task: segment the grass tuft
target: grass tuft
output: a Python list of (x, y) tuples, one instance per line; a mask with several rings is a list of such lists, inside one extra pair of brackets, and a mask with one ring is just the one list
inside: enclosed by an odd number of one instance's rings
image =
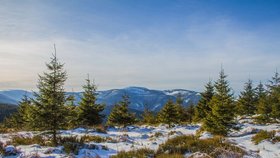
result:
[(256, 135), (252, 137), (252, 142), (257, 145), (258, 144), (262, 141), (265, 140), (271, 141), (273, 143), (280, 142), (280, 136), (275, 136), (276, 132), (277, 131), (272, 130), (274, 131), (268, 131), (262, 130), (260, 131), (256, 134)]
[(42, 137), (44, 136), (38, 135), (31, 137), (27, 137), (16, 135), (17, 136), (13, 136), (11, 139), (11, 142), (10, 143), (14, 145), (27, 145), (38, 144), (44, 146), (42, 145), (46, 145), (45, 142), (47, 141), (46, 138)]
[(142, 149), (134, 150), (126, 152), (124, 151), (119, 152), (118, 154), (111, 157), (112, 158), (141, 158), (154, 157), (155, 152), (154, 151), (149, 149), (144, 148)]
[(209, 154), (210, 156), (219, 157), (219, 155), (221, 155), (229, 152), (230, 153), (240, 154), (240, 157), (244, 155), (245, 151), (240, 148), (229, 143), (225, 141), (224, 137), (219, 137), (217, 136), (213, 138), (203, 139), (199, 139), (196, 137), (192, 135), (183, 135), (185, 136), (180, 136), (170, 139), (163, 144), (160, 145), (158, 150), (157, 152), (158, 154), (163, 153), (179, 154), (192, 153), (198, 152), (205, 153)]

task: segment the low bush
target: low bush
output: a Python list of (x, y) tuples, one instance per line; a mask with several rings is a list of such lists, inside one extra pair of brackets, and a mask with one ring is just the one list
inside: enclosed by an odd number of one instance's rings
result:
[(108, 139), (103, 137), (91, 135), (85, 135), (81, 137), (81, 141), (84, 142), (94, 142), (99, 143), (104, 142)]
[(159, 154), (161, 155), (157, 155), (156, 158), (183, 158), (185, 157), (181, 154)]
[(4, 127), (4, 126), (0, 124), (0, 134), (3, 133), (8, 133), (8, 129)]
[(42, 137), (44, 136), (38, 135), (32, 137), (28, 137), (17, 135), (15, 137), (14, 135), (11, 139), (11, 142), (10, 143), (14, 145), (31, 145), (33, 144), (46, 145), (45, 142), (47, 141), (46, 138)]
[(70, 154), (70, 153), (77, 154), (78, 154), (79, 150), (81, 147), (81, 145), (76, 143), (73, 143), (67, 142), (63, 144), (64, 149), (65, 153)]
[(153, 136), (157, 138), (160, 137), (162, 137), (164, 135), (160, 132), (156, 132), (156, 134), (155, 132)]
[(3, 124), (0, 124), (0, 134), (2, 134), (16, 132), (18, 131), (18, 129), (7, 127)]
[(279, 136), (275, 136), (275, 133), (277, 132), (273, 131), (268, 131), (263, 130), (259, 131), (256, 135), (252, 137), (252, 142), (256, 143), (254, 144), (259, 144), (260, 142), (264, 140), (268, 140), (272, 142), (273, 143), (279, 142), (280, 141), (280, 137)]
[(280, 142), (280, 136), (274, 136), (272, 140), (272, 143), (275, 143)]
[(96, 127), (96, 132), (101, 133), (105, 133), (106, 134), (107, 133), (106, 129), (107, 128), (103, 126), (100, 126)]
[(84, 143), (83, 139), (81, 139), (76, 136), (70, 136), (66, 137), (58, 137), (57, 140), (58, 144), (61, 145), (67, 143), (71, 143), (84, 144)]
[(177, 133), (176, 131), (171, 131), (168, 133), (168, 137), (169, 136), (173, 135)]
[(222, 137), (217, 137), (205, 139), (199, 139), (196, 137), (192, 135), (183, 135), (185, 136), (180, 136), (170, 139), (163, 144), (159, 146), (157, 153), (165, 153), (167, 152), (173, 154), (173, 153), (178, 154), (193, 153), (197, 152), (206, 153), (210, 155), (211, 156), (217, 157), (225, 153), (221, 153), (217, 152), (217, 149), (221, 149), (218, 151), (222, 151), (231, 152), (237, 154), (239, 154), (241, 158), (245, 153), (245, 151), (240, 148), (229, 143), (225, 141), (226, 140)]
[(144, 148), (142, 149), (134, 150), (126, 152), (124, 151), (119, 152), (117, 155), (110, 157), (113, 158), (139, 158), (154, 157), (154, 153), (155, 155), (154, 151), (149, 149)]
[(4, 143), (0, 141), (0, 157), (4, 155), (5, 154)]
[(216, 158), (216, 157), (229, 158), (241, 158), (243, 157), (243, 153), (241, 153), (231, 150), (223, 148), (219, 148), (221, 147), (217, 148), (212, 152), (210, 154), (211, 157), (215, 157)]
[(69, 137), (58, 137), (58, 144), (63, 146), (64, 147), (64, 151), (68, 154), (72, 153), (77, 154), (78, 154), (79, 149), (84, 145), (84, 140), (79, 138), (76, 136), (71, 136)]

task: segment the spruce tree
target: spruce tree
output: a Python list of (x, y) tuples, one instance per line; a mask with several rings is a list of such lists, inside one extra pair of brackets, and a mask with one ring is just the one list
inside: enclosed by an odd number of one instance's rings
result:
[(114, 106), (108, 118), (107, 124), (110, 125), (114, 125), (121, 126), (125, 127), (134, 123), (135, 123), (135, 115), (133, 114), (128, 111), (128, 107), (130, 103), (129, 98), (129, 96), (125, 94), (125, 95), (122, 96), (122, 100)]
[(182, 95), (183, 94), (179, 93), (176, 98), (175, 108), (177, 109), (178, 113), (178, 123), (184, 122), (188, 121), (186, 109), (183, 105), (184, 100)]
[(280, 77), (278, 72), (277, 70), (274, 74), (274, 75), (270, 81), (269, 79), (269, 84), (267, 85), (269, 92), (272, 92), (274, 88), (278, 87), (279, 85), (280, 87)]
[(210, 104), (209, 104), (214, 94), (214, 87), (211, 81), (209, 81), (205, 86), (205, 91), (201, 93), (201, 97), (196, 107), (195, 108), (195, 112), (194, 121), (198, 122), (202, 120), (210, 113), (212, 109), (211, 110)]
[(185, 116), (184, 114), (185, 118), (184, 121), (189, 122), (187, 123), (192, 123), (194, 119), (195, 111), (195, 106), (193, 102), (192, 102), (185, 108), (184, 112), (185, 110)]
[(155, 124), (156, 122), (156, 117), (153, 111), (151, 111), (151, 109), (146, 105), (145, 104), (144, 109), (142, 116), (142, 120), (143, 118), (142, 122), (146, 124)]
[(190, 101), (190, 104), (186, 107), (183, 106), (184, 98), (183, 100), (183, 95), (180, 93), (179, 93), (176, 98), (175, 109), (177, 109), (178, 115), (178, 122), (176, 123), (191, 123), (193, 120), (194, 119), (195, 107), (192, 101)]
[(63, 88), (67, 77), (66, 72), (63, 68), (64, 65), (57, 61), (57, 58), (55, 53), (51, 59), (50, 63), (46, 64), (48, 71), (43, 74), (44, 75), (39, 75), (39, 79), (37, 87), (38, 87), (39, 91), (38, 93), (34, 93), (35, 99), (32, 99), (33, 105), (34, 103), (33, 115), (35, 118), (33, 123), (36, 124), (36, 127), (41, 130), (49, 130), (52, 134), (53, 144), (57, 146), (57, 131), (65, 126), (67, 122), (66, 118), (67, 112), (65, 105), (66, 100), (64, 88)]
[(239, 97), (237, 104), (237, 108), (239, 115), (254, 115), (256, 113), (257, 105), (257, 99), (255, 89), (254, 90), (252, 80), (249, 79), (247, 83), (246, 81), (244, 88), (244, 91), (242, 91)]
[(272, 108), (271, 106), (267, 95), (264, 96), (260, 98), (259, 98), (258, 102), (257, 111), (258, 116), (256, 117), (256, 121), (259, 123), (263, 123), (263, 124), (267, 123), (271, 121), (271, 114)]
[(180, 121), (180, 115), (177, 107), (176, 104), (174, 104), (172, 100), (168, 100), (166, 104), (164, 106), (160, 111), (158, 114), (158, 119), (160, 123), (163, 123), (168, 124), (168, 125), (170, 128), (173, 124), (181, 122)]
[(10, 116), (8, 117), (6, 121), (10, 124), (12, 128), (21, 129), (22, 129), (28, 126), (29, 117), (28, 119), (31, 103), (30, 99), (29, 99), (25, 94), (20, 102), (19, 102), (18, 106), (17, 111)]
[(264, 86), (261, 81), (258, 86), (256, 88), (257, 104), (257, 109), (256, 113), (259, 115), (256, 117), (256, 121), (259, 123), (265, 123), (270, 122), (271, 112), (271, 106), (269, 102), (268, 95), (267, 91), (265, 90)]
[(271, 107), (271, 117), (276, 121), (278, 119), (280, 119), (280, 77), (277, 71), (276, 70), (275, 74), (269, 82), (268, 88), (269, 88), (268, 102), (270, 103)]
[(86, 78), (86, 83), (83, 87), (84, 91), (82, 95), (81, 102), (79, 103), (78, 114), (79, 121), (81, 125), (90, 126), (92, 126), (97, 125), (102, 123), (103, 119), (105, 116), (106, 115), (102, 114), (103, 109), (104, 111), (105, 105), (99, 104), (96, 103), (97, 96), (96, 89), (97, 89), (95, 84), (93, 82), (92, 84), (89, 78), (87, 80)]
[(223, 135), (227, 135), (227, 134), (234, 124), (234, 118), (235, 114), (234, 109), (235, 107), (233, 97), (233, 93), (232, 93), (227, 80), (226, 79), (227, 76), (224, 74), (224, 70), (222, 69), (219, 75), (219, 79), (216, 81), (214, 86), (215, 88), (215, 93), (213, 97), (210, 102), (210, 107), (212, 107), (211, 113), (208, 114), (203, 122), (203, 129), (213, 134)]
[(259, 101), (259, 100), (266, 96), (266, 91), (263, 84), (262, 83), (261, 81), (256, 88), (255, 91), (256, 95), (256, 99), (258, 103)]
[(78, 116), (78, 108), (75, 104), (75, 98), (74, 94), (70, 94), (67, 98), (67, 103), (66, 101), (67, 106), (66, 107), (68, 112), (67, 119), (68, 123), (67, 124), (68, 128), (76, 128), (74, 127), (78, 126), (78, 121), (79, 123), (78, 119), (80, 119), (76, 116)]

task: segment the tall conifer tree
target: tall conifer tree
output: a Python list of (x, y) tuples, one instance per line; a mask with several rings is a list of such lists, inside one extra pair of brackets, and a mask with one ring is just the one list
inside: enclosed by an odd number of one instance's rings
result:
[(271, 115), (274, 120), (280, 119), (280, 77), (278, 72), (276, 71), (273, 77), (272, 76), (272, 80), (270, 80), (268, 85), (267, 85), (269, 89), (268, 102), (270, 103), (271, 107)]
[(66, 72), (63, 68), (64, 65), (58, 62), (57, 58), (55, 53), (51, 59), (50, 63), (46, 64), (48, 71), (43, 74), (44, 75), (39, 75), (39, 79), (37, 87), (38, 87), (39, 91), (38, 93), (34, 93), (35, 99), (32, 100), (34, 107), (33, 113), (34, 113), (35, 121), (37, 128), (41, 130), (49, 130), (52, 134), (53, 140), (53, 144), (57, 146), (57, 131), (65, 126), (67, 122), (65, 117), (67, 113), (65, 105), (66, 100), (65, 96), (64, 85), (67, 77)]
[(215, 83), (215, 93), (213, 97), (210, 102), (210, 106), (212, 107), (212, 111), (206, 117), (203, 123), (203, 128), (213, 134), (223, 135), (227, 135), (227, 134), (234, 124), (234, 116), (235, 114), (234, 109), (235, 107), (233, 97), (233, 93), (232, 93), (227, 80), (226, 79), (227, 76), (224, 74), (224, 70), (222, 69), (220, 73), (219, 78)]

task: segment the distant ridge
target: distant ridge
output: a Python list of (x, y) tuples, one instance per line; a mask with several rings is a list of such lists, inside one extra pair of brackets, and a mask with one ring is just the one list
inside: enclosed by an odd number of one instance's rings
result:
[[(98, 91), (97, 102), (100, 103), (104, 103), (107, 105), (104, 113), (109, 113), (109, 112), (114, 104), (120, 101), (123, 95), (126, 94), (130, 97), (130, 104), (129, 108), (134, 111), (140, 111), (140, 112), (144, 110), (145, 106), (149, 107), (152, 111), (159, 111), (163, 106), (169, 99), (175, 101), (177, 97), (180, 93), (184, 101), (183, 103), (185, 107), (192, 103), (196, 104), (200, 98), (200, 93), (194, 91), (182, 89), (164, 90), (153, 90), (143, 87), (137, 87), (131, 86), (133, 87), (128, 87), (120, 89), (114, 89), (102, 91)], [(4, 91), (0, 91), (0, 103), (13, 104), (17, 104), (25, 94), (29, 97), (33, 97), (33, 93), (28, 91), (20, 90), (8, 90)], [(67, 95), (74, 95), (76, 100), (77, 105), (80, 100), (82, 94), (81, 92), (67, 92)]]

